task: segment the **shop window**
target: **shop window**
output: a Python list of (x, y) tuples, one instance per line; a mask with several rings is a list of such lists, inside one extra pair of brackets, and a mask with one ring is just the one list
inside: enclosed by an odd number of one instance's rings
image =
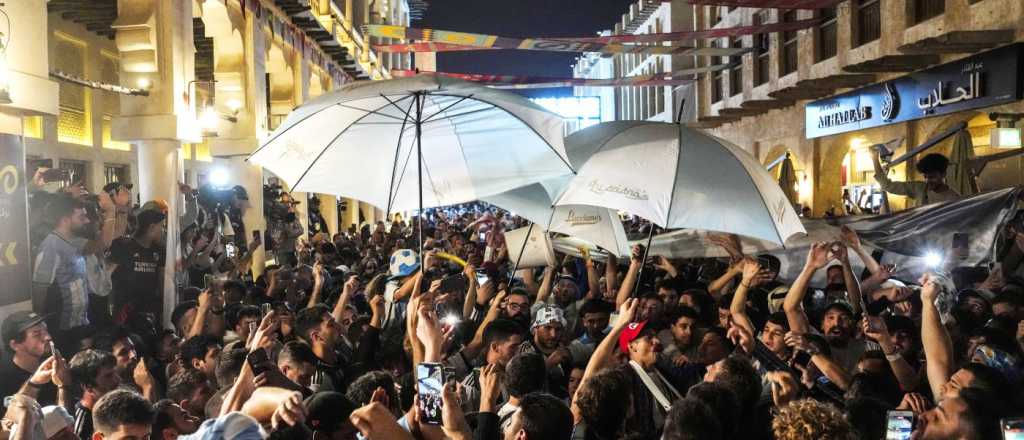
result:
[[(770, 53), (769, 55), (770, 33), (760, 33), (754, 35), (754, 48), (755, 52), (754, 75), (754, 87), (769, 82)], [(753, 22), (756, 27), (767, 23), (767, 11), (763, 11), (753, 15)]]
[[(786, 31), (781, 34), (782, 38), (780, 64), (780, 77), (796, 71), (798, 67), (798, 31)], [(793, 22), (797, 20), (797, 10), (790, 10), (782, 13), (782, 22)]]
[(818, 62), (833, 58), (837, 53), (837, 42), (838, 38), (837, 33), (838, 24), (836, 6), (819, 9), (816, 13), (817, 17), (822, 20), (816, 31), (816, 61)]
[(911, 14), (914, 20), (914, 24), (920, 23), (927, 20), (945, 13), (945, 0), (913, 0), (910, 4), (913, 8), (913, 14)]
[(84, 182), (87, 189), (89, 188), (88, 182), (89, 182), (88, 176), (89, 162), (66, 159), (60, 159), (58, 167), (61, 169), (67, 170), (70, 177), (69, 181), (63, 182), (61, 186), (66, 186), (67, 183), (76, 182)]
[[(730, 68), (729, 76), (730, 88), (729, 87), (730, 95), (733, 96), (742, 93), (743, 83), (743, 71), (742, 56), (734, 56), (729, 59), (729, 63), (735, 63), (734, 67)], [(741, 37), (735, 37), (730, 43), (730, 48), (742, 48), (742, 41)]]
[[(119, 67), (116, 53), (115, 55), (102, 50), (99, 60), (100, 74), (101, 81), (107, 84), (120, 84), (119, 75)], [(111, 91), (101, 91), (103, 102), (101, 111), (106, 115), (115, 115), (119, 114), (120, 108), (119, 94)]]
[[(722, 100), (723, 96), (722, 83), (723, 82), (722, 75), (722, 70), (718, 70), (711, 73), (711, 94), (712, 102), (716, 103)], [(711, 65), (718, 65), (722, 63), (721, 57), (711, 57)], [(712, 41), (709, 47), (718, 47), (718, 41)]]
[[(83, 86), (61, 82), (59, 89), (58, 142), (92, 146), (92, 131), (90, 118), (91, 92)], [(55, 33), (53, 64), (55, 69), (74, 76), (84, 77), (85, 63), (85, 44), (59, 32)]]
[(853, 6), (854, 18), (854, 47), (858, 47), (869, 42), (877, 40), (880, 36), (881, 21), (880, 14), (880, 4), (881, 0), (854, 0)]
[(129, 165), (120, 164), (104, 164), (104, 172), (105, 182), (107, 184), (116, 182), (125, 183), (131, 183), (131, 177)]

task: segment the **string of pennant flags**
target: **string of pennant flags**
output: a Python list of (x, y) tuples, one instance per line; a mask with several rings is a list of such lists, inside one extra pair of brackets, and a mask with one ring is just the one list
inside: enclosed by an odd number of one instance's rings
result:
[[(311, 63), (318, 66), (330, 76), (335, 84), (342, 84), (354, 81), (339, 65), (324, 52), (322, 48), (301, 29), (285, 18), (275, 13), (274, 10), (263, 5), (262, 0), (236, 0), (241, 7), (243, 18), (248, 14), (252, 14), (261, 24), (270, 30), (272, 39), (280, 37), (282, 41), (302, 53), (304, 58), (309, 59)], [(327, 29), (334, 36), (333, 29)], [(229, 0), (221, 0), (225, 3)]]
[(477, 73), (431, 72), (426, 71), (391, 69), (392, 77), (410, 77), (422, 74), (443, 76), (481, 83), (495, 88), (526, 89), (570, 87), (576, 86), (583, 87), (614, 87), (637, 86), (676, 86), (690, 83), (695, 81), (692, 75), (723, 70), (735, 67), (739, 63), (728, 63), (710, 66), (678, 70), (673, 72), (604, 79), (547, 77), (539, 76), (508, 75)]
[[(731, 37), (755, 34), (795, 31), (812, 27), (820, 23), (822, 19), (808, 19), (789, 22), (782, 22), (766, 24), (702, 30), (644, 34), (614, 35), (606, 36), (554, 38), (550, 40), (583, 43), (614, 44), (623, 43), (661, 43), (699, 39)], [(476, 45), (460, 44), (432, 41), (403, 44), (379, 45), (373, 47), (385, 53), (416, 52), (440, 52), (470, 50), (486, 50), (499, 48), (494, 46), (487, 47)], [(447, 33), (446, 37), (451, 38), (452, 31), (441, 31), (429, 29), (421, 29), (405, 28), (405, 35), (429, 35), (434, 36), (440, 33)], [(463, 38), (467, 33), (455, 33), (457, 38)], [(401, 29), (386, 30), (386, 31), (402, 33)], [(501, 36), (486, 36), (497, 41)], [(386, 32), (385, 30), (367, 28), (372, 31)]]
[[(565, 39), (521, 38), (441, 30), (414, 28), (390, 25), (365, 25), (361, 28), (365, 34), (376, 37), (426, 41), (467, 46), (467, 50), (475, 50), (480, 48), (515, 49), (566, 52), (596, 52), (608, 54), (630, 53), (638, 54), (725, 56), (738, 56), (753, 50), (749, 48), (730, 48), (650, 45), (629, 45)], [(382, 49), (378, 45), (374, 49)], [(398, 48), (388, 48), (393, 51)], [(405, 46), (410, 49), (416, 47)]]

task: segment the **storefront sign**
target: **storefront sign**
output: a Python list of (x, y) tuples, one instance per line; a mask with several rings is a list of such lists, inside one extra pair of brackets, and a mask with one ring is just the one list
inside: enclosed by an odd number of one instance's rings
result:
[(813, 138), (968, 110), (1013, 102), (1021, 99), (1021, 51), (1024, 45), (1019, 43), (976, 55), (899, 78), (807, 104), (805, 113), (807, 138)]
[(5, 283), (0, 298), (0, 306), (7, 305), (29, 300), (31, 291), (31, 260), (29, 254), (29, 236), (28, 232), (26, 179), (24, 173), (24, 145), (21, 137), (7, 134), (0, 134), (0, 279)]

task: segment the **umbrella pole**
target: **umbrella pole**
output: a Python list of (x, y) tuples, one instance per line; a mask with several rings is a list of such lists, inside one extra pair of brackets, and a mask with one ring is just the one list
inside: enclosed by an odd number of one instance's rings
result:
[(641, 260), (641, 265), (636, 279), (633, 287), (633, 291), (630, 297), (636, 297), (639, 290), (639, 287), (642, 277), (650, 249), (653, 237), (655, 226), (652, 221), (647, 242), (642, 259)]
[(531, 220), (531, 222), (518, 255), (509, 278), (509, 288), (511, 288), (511, 285), (517, 271), (526, 246), (535, 224)]
[(424, 251), (423, 225), (424, 219), (423, 187), (422, 166), (422, 135), (421, 131), (422, 125), (422, 97), (420, 92), (415, 93), (416, 118), (415, 123), (416, 131), (417, 153), (418, 185), (419, 210), (418, 217), (418, 222), (419, 254), (421, 261), (420, 268), (421, 276), (425, 269), (423, 263), (425, 258)]

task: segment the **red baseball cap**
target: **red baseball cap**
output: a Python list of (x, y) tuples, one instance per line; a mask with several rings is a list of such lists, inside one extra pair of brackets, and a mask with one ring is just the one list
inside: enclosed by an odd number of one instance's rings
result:
[(637, 322), (629, 323), (624, 330), (620, 333), (618, 342), (621, 351), (628, 354), (629, 350), (629, 343), (636, 339), (642, 332), (647, 322), (648, 321)]

